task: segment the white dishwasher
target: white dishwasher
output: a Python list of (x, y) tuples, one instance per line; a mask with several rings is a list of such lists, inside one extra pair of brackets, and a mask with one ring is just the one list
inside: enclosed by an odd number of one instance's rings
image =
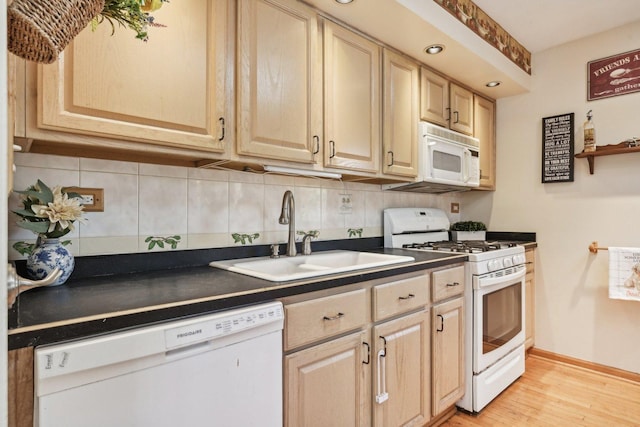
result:
[(279, 301), (237, 309), (61, 344), (38, 347), (35, 351), (35, 425), (39, 427), (101, 427), (218, 426), (223, 427), (282, 426), (282, 347), (283, 309)]

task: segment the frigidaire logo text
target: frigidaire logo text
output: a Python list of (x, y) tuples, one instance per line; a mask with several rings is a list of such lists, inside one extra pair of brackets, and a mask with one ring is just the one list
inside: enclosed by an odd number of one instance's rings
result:
[(196, 329), (198, 330), (193, 330), (182, 333), (177, 334), (177, 338), (183, 338), (195, 335), (202, 334), (202, 329)]

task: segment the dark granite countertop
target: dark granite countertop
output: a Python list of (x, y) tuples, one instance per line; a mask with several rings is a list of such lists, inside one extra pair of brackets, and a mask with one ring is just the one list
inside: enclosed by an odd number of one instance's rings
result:
[[(76, 267), (69, 281), (62, 286), (38, 288), (22, 293), (8, 313), (8, 346), (10, 350), (91, 336), (263, 302), (298, 294), (337, 287), (467, 261), (465, 254), (387, 249), (383, 249), (382, 237), (314, 242), (314, 250), (319, 251), (337, 249), (366, 251), (411, 256), (415, 258), (413, 262), (289, 282), (272, 282), (210, 267), (209, 261), (264, 256), (269, 254), (269, 245), (85, 257), (76, 257)], [(534, 233), (487, 232), (487, 239), (516, 241), (527, 248), (536, 247)], [(18, 272), (25, 275), (24, 262), (16, 261)]]
[(8, 345), (10, 350), (19, 348), (46, 344), (100, 334), (262, 302), (271, 301), (278, 298), (346, 285), (466, 261), (467, 255), (459, 254), (366, 248), (367, 251), (410, 256), (415, 257), (415, 262), (406, 263), (348, 273), (317, 277), (312, 279), (276, 283), (202, 265), (187, 266), (97, 277), (78, 277), (61, 286), (37, 288), (22, 293), (9, 311)]

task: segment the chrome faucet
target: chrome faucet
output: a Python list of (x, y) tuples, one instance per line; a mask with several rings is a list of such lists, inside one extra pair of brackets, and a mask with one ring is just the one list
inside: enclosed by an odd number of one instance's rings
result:
[(284, 193), (279, 224), (289, 224), (289, 233), (286, 256), (295, 257), (297, 253), (295, 239), (295, 203), (293, 194), (289, 189)]

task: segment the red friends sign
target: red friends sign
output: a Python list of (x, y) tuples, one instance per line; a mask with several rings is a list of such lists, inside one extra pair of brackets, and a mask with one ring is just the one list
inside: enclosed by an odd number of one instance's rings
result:
[(628, 52), (593, 61), (588, 62), (587, 69), (588, 74), (587, 78), (588, 86), (588, 101), (609, 97), (627, 94), (640, 91), (640, 50)]

